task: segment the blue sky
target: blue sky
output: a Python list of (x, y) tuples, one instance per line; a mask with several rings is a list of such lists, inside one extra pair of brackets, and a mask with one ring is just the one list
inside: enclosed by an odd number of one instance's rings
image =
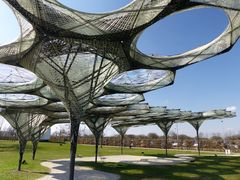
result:
[[(175, 83), (171, 86), (150, 92), (145, 94), (146, 101), (151, 105), (162, 106), (166, 105), (170, 108), (180, 108), (183, 110), (202, 111), (218, 108), (224, 108), (230, 106), (237, 106), (237, 115), (240, 107), (240, 83), (238, 80), (240, 73), (239, 69), (240, 65), (240, 43), (238, 42), (230, 52), (224, 54), (190, 66), (178, 71), (176, 76)], [(228, 24), (227, 18), (222, 10), (214, 8), (203, 8), (184, 12), (172, 15), (156, 23), (145, 31), (139, 41), (138, 45), (139, 49), (145, 53), (164, 55), (172, 55), (181, 53), (204, 44), (212, 40), (222, 33)], [(64, 4), (76, 9), (89, 12), (97, 12), (112, 11), (128, 4), (131, 0), (100, 0), (59, 0)], [(16, 38), (18, 31), (18, 27), (15, 19), (10, 10), (6, 9), (1, 0), (0, 1), (0, 22), (5, 25), (0, 28), (0, 44), (8, 42)], [(225, 120), (222, 122), (219, 120), (209, 121), (204, 123), (200, 130), (205, 134), (235, 132), (240, 132), (240, 123), (238, 118)], [(161, 135), (159, 127), (147, 126), (145, 127), (131, 128), (127, 133), (146, 134), (153, 131)], [(179, 133), (184, 133), (192, 136), (195, 134), (193, 128), (187, 124), (178, 124)], [(116, 132), (108, 128), (104, 133), (108, 135)], [(172, 131), (176, 131), (176, 125), (173, 126)]]

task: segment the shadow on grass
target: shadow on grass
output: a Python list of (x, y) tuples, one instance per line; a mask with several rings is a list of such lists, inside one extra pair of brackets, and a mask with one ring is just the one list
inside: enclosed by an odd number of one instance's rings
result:
[[(15, 144), (8, 144), (0, 143), (0, 152), (16, 151), (20, 150), (19, 149), (19, 145), (18, 142), (14, 141), (13, 143)], [(26, 151), (30, 151), (32, 150), (32, 146), (31, 143), (27, 142), (29, 143), (26, 145)]]
[(221, 157), (205, 156), (203, 157), (196, 157), (195, 161), (191, 163), (184, 163), (176, 165), (160, 166), (150, 166), (134, 165), (119, 163), (103, 163), (95, 164), (91, 162), (83, 162), (77, 164), (83, 166), (88, 166), (92, 167), (97, 170), (118, 174), (121, 176), (121, 179), (142, 179), (146, 178), (161, 179), (221, 179), (233, 179), (240, 180), (240, 157)]
[[(158, 154), (152, 154), (144, 153), (144, 156), (153, 156), (157, 157), (166, 158), (166, 156), (165, 154), (161, 154), (157, 153)], [(176, 157), (172, 154), (169, 154), (167, 157), (168, 158), (173, 158)]]
[(0, 152), (12, 151), (16, 151), (19, 147), (19, 145), (17, 144), (10, 144), (12, 145), (8, 144), (0, 144)]
[(27, 173), (31, 173), (44, 175), (48, 175), (49, 173), (50, 172), (37, 171), (25, 170), (21, 170), (21, 172)]

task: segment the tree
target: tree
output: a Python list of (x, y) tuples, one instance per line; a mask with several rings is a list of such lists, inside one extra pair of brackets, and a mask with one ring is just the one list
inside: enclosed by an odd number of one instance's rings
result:
[(160, 137), (155, 133), (150, 133), (146, 136), (148, 136), (148, 138), (153, 139), (158, 139)]

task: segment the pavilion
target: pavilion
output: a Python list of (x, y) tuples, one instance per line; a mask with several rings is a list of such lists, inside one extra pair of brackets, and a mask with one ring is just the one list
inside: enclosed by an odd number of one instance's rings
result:
[[(168, 86), (173, 84), (177, 70), (210, 58), (230, 50), (236, 42), (240, 35), (240, 12), (240, 2), (232, 0), (226, 1), (192, 0), (136, 0), (120, 10), (101, 14), (95, 14), (80, 12), (66, 7), (55, 0), (4, 0), (13, 11), (20, 25), (21, 35), (16, 41), (0, 47), (0, 63), (16, 65), (12, 68), (17, 70), (22, 67), (33, 72), (35, 77), (29, 79), (28, 71), (24, 81), (18, 79), (18, 74), (14, 73), (13, 80), (6, 78), (1, 78), (0, 91), (0, 106), (3, 108), (1, 112), (16, 129), (20, 140), (20, 163), (26, 140), (35, 135), (43, 125), (47, 127), (52, 124), (62, 122), (71, 122), (70, 179), (73, 180), (78, 133), (80, 122), (85, 122), (94, 134), (96, 139), (96, 146), (104, 128), (109, 121), (115, 121), (120, 125), (140, 123), (144, 124), (153, 119), (166, 134), (172, 123), (178, 121), (188, 121), (198, 130), (203, 120), (236, 116), (233, 112), (226, 109), (207, 112), (194, 113), (157, 107), (148, 107), (139, 103), (144, 100), (143, 93)], [(229, 25), (221, 35), (207, 44), (185, 53), (173, 56), (149, 56), (139, 51), (136, 45), (141, 34), (146, 28), (172, 14), (183, 11), (206, 6), (204, 7), (214, 6), (223, 9), (229, 18)], [(161, 124), (167, 118), (171, 123)], [(124, 129), (117, 128), (120, 133), (124, 134)]]

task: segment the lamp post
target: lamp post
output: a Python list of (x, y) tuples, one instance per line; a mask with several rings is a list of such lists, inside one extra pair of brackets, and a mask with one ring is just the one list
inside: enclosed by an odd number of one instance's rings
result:
[(177, 147), (179, 150), (179, 144), (178, 131), (178, 123), (176, 123), (176, 127), (177, 135)]

